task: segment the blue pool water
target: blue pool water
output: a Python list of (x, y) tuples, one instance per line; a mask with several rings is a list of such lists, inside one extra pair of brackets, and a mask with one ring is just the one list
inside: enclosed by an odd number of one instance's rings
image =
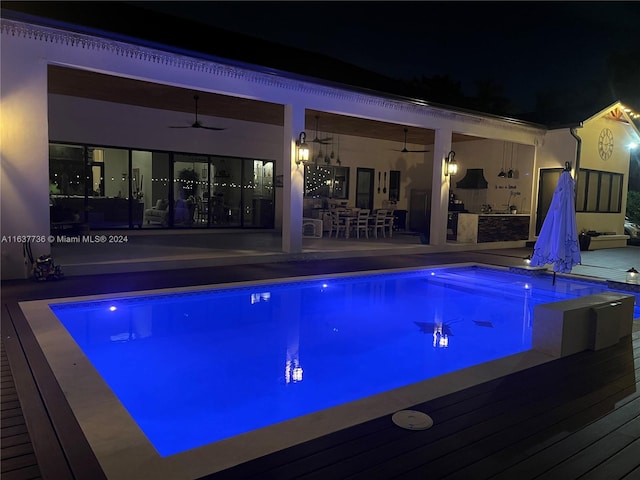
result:
[(558, 279), (553, 287), (549, 276), (532, 277), (483, 267), (459, 267), (386, 274), (346, 276), (170, 294), (51, 305), (53, 311), (162, 457), (167, 456), (269, 425), (530, 349), (534, 305), (606, 291), (604, 284)]

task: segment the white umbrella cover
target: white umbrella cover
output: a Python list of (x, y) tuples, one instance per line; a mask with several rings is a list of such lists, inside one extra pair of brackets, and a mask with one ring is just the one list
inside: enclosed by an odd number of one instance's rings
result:
[(575, 202), (574, 197), (575, 183), (569, 171), (565, 170), (561, 174), (548, 211), (544, 221), (538, 238), (535, 244), (530, 266), (538, 266), (553, 264), (553, 272), (567, 273), (571, 272), (573, 266), (581, 263), (581, 257), (576, 223)]

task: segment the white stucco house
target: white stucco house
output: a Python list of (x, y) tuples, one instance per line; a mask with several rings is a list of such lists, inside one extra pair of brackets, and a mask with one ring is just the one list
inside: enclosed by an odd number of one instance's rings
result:
[[(122, 228), (151, 228), (144, 213), (156, 206), (161, 194), (176, 203), (179, 199), (175, 186), (184, 165), (199, 172), (200, 192), (210, 200), (223, 183), (232, 163), (246, 163), (237, 187), (238, 204), (225, 203), (221, 211), (232, 226), (266, 227), (282, 232), (282, 251), (294, 253), (302, 251), (302, 222), (321, 198), (310, 191), (311, 168), (299, 162), (297, 143), (303, 131), (315, 157), (335, 150), (340, 161), (319, 162), (331, 171), (328, 197), (378, 208), (387, 205), (408, 213), (407, 225), (428, 222), (429, 242), (437, 246), (449, 241), (452, 192), (469, 213), (486, 214), (486, 204), (506, 213), (514, 205), (527, 233), (516, 240), (522, 244), (536, 239), (556, 177), (568, 162), (577, 181), (577, 221), (579, 230), (595, 230), (622, 238), (631, 145), (640, 143), (640, 134), (625, 106), (618, 101), (561, 128), (443, 106), (235, 61), (129, 38), (123, 38), (69, 24), (26, 17), (4, 10), (1, 22), (0, 224), (2, 239), (2, 279), (25, 278), (22, 239), (31, 238), (35, 255), (48, 253), (52, 222), (52, 201), (77, 196), (86, 208), (83, 220), (98, 226), (115, 210), (121, 209)], [(51, 162), (75, 159), (54, 157), (61, 147), (80, 152), (80, 161), (87, 173), (86, 192), (63, 193), (52, 175)], [(220, 126), (223, 131), (166, 128), (191, 124), (196, 93), (204, 106), (198, 118), (202, 125)], [(488, 185), (482, 188), (457, 187), (467, 171), (480, 169)], [(454, 151), (459, 173), (448, 176), (447, 162)], [(216, 228), (214, 214), (208, 211), (201, 228)], [(413, 203), (419, 193), (429, 206), (420, 213)], [(166, 228), (185, 228), (175, 218)], [(332, 141), (313, 143), (318, 134)], [(111, 203), (103, 211), (95, 199)], [(272, 215), (256, 214), (261, 209), (270, 209)]]

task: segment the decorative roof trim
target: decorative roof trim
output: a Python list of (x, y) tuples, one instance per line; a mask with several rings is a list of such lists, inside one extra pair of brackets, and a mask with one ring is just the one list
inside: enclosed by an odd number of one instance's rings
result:
[(349, 102), (375, 106), (379, 108), (437, 119), (525, 132), (531, 134), (544, 134), (545, 128), (506, 118), (492, 118), (479, 113), (469, 113), (432, 106), (408, 99), (386, 97), (382, 94), (378, 95), (361, 93), (348, 86), (330, 86), (314, 83), (314, 79), (301, 80), (293, 78), (286, 78), (287, 72), (262, 72), (248, 65), (242, 67), (205, 58), (174, 53), (116, 40), (18, 21), (2, 18), (0, 22), (0, 33), (4, 35), (15, 36), (42, 42), (56, 44), (88, 50), (108, 51), (116, 55), (144, 62), (160, 64), (220, 77), (224, 77), (324, 97), (329, 97)]

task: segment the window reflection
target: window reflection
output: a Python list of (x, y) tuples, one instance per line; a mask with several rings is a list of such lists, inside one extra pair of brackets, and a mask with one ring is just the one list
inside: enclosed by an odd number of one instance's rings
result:
[(341, 199), (347, 199), (349, 186), (349, 167), (316, 165), (305, 165), (305, 180), (304, 195), (308, 197), (321, 197)]

